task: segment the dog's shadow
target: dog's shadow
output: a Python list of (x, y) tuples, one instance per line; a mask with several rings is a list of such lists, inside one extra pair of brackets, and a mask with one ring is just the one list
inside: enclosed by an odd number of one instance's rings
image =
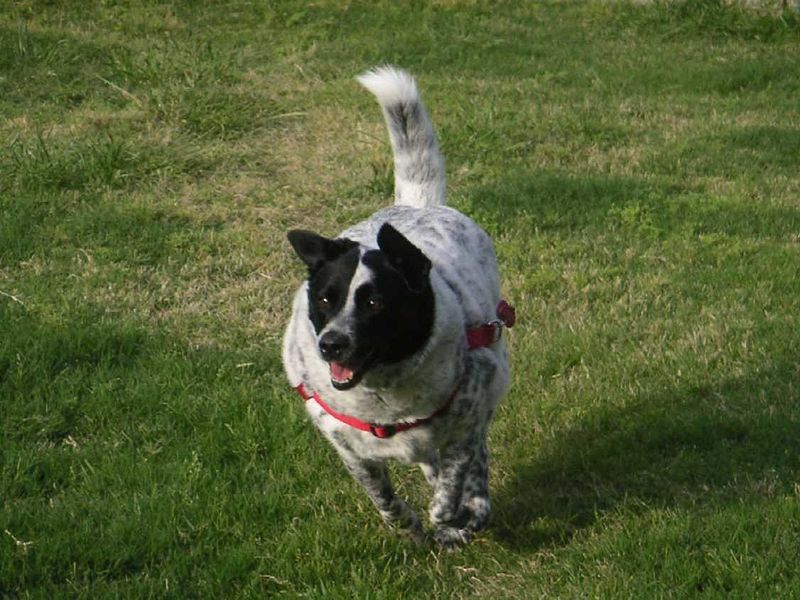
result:
[[(515, 448), (506, 453), (494, 447), (498, 460), (493, 469), (493, 512), (491, 534), (506, 545), (523, 550), (567, 543), (577, 531), (592, 526), (600, 517), (624, 506), (667, 507), (685, 503), (737, 501), (746, 494), (760, 494), (759, 489), (792, 489), (800, 464), (800, 402), (800, 359), (788, 349), (797, 346), (797, 334), (789, 333), (792, 339), (762, 339), (762, 349), (770, 364), (749, 364), (743, 375), (702, 385), (666, 375), (637, 396), (625, 399), (624, 407), (595, 405), (580, 417), (539, 434), (528, 431), (537, 411), (521, 372), (499, 412), (503, 437)], [(495, 236), (502, 266), (512, 270), (531, 270), (531, 252), (522, 251), (534, 234), (581, 243), (614, 228), (634, 237), (657, 240), (676, 231), (711, 231), (746, 240), (761, 240), (765, 229), (788, 236), (796, 229), (799, 213), (778, 207), (761, 207), (756, 220), (750, 207), (712, 206), (699, 213), (680, 208), (695, 203), (699, 191), (686, 184), (601, 175), (576, 177), (557, 172), (531, 174), (518, 170), (492, 185), (474, 189), (463, 201), (463, 208)], [(529, 454), (520, 458), (519, 439), (534, 440)], [(525, 282), (513, 284), (531, 296), (536, 292)], [(525, 320), (525, 307), (520, 305), (521, 322)], [(544, 292), (559, 293), (554, 287)]]
[(493, 536), (513, 549), (526, 550), (567, 543), (576, 532), (595, 523), (598, 518), (620, 506), (658, 507), (737, 500), (743, 496), (791, 492), (800, 464), (800, 425), (796, 418), (800, 386), (800, 371), (797, 360), (785, 359), (753, 375), (729, 380), (709, 387), (690, 386), (663, 394), (639, 399), (624, 409), (601, 409), (543, 446), (543, 450), (511, 469), (511, 476), (494, 493)]

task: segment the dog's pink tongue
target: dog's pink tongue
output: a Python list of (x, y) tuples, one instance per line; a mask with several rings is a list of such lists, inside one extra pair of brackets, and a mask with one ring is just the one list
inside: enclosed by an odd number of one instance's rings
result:
[(340, 364), (335, 362), (330, 362), (330, 370), (332, 378), (337, 381), (346, 381), (350, 380), (353, 376), (353, 371), (344, 366)]

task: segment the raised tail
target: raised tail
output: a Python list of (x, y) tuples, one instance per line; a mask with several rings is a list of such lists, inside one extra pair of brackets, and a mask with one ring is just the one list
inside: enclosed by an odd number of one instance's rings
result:
[(366, 72), (357, 77), (358, 81), (376, 97), (383, 110), (389, 133), (394, 155), (395, 171), (395, 204), (422, 207), (446, 204), (446, 180), (444, 162), (431, 121), (422, 102), (414, 79), (406, 72), (390, 66), (382, 66)]

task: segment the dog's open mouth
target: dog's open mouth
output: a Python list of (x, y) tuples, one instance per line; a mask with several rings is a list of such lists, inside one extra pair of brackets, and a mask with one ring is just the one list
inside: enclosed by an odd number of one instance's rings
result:
[(341, 391), (347, 390), (352, 388), (359, 383), (364, 372), (365, 368), (352, 367), (352, 368), (336, 362), (330, 362), (329, 365), (332, 385), (337, 389)]

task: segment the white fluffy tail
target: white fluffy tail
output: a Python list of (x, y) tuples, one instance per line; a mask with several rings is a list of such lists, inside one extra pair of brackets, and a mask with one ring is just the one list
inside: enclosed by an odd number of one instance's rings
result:
[(444, 162), (431, 121), (422, 102), (414, 79), (406, 72), (390, 66), (384, 66), (368, 71), (357, 77), (358, 81), (376, 97), (383, 110), (389, 133), (394, 155), (395, 171), (395, 204), (422, 207), (446, 204), (446, 180)]

